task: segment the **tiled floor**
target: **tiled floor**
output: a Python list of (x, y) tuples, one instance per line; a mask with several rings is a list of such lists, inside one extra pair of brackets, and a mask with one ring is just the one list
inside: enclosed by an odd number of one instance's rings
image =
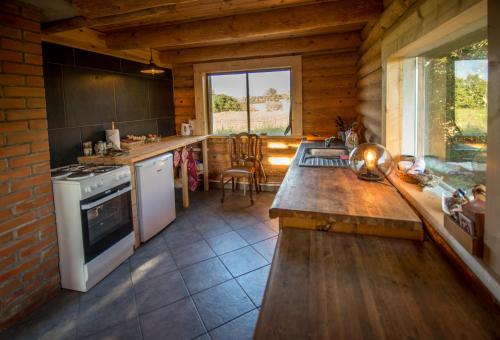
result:
[(268, 219), (268, 210), (274, 196), (270, 193), (257, 194), (255, 206), (249, 206), (249, 199), (236, 192), (226, 199), (224, 205), (220, 205), (220, 192), (215, 190), (208, 193), (196, 192), (191, 194), (191, 207), (185, 210), (179, 209), (176, 221), (154, 238), (138, 249), (135, 254), (95, 287), (85, 294), (68, 291), (64, 291), (20, 324), (0, 336), (11, 339), (230, 339), (251, 339), (257, 318), (270, 267), (278, 232), (277, 221)]

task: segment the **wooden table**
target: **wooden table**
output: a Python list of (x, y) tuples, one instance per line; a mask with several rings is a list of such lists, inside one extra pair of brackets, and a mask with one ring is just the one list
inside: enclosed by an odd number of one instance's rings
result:
[(496, 339), (500, 337), (500, 316), (498, 308), (480, 301), (458, 273), (450, 266), (433, 243), (428, 240), (421, 242), (348, 234), (339, 234), (307, 230), (284, 228), (280, 233), (255, 333), (253, 339), (476, 339)]
[[(163, 138), (161, 142), (144, 144), (129, 150), (128, 154), (120, 156), (84, 156), (78, 158), (79, 163), (85, 164), (108, 165), (129, 165), (131, 173), (131, 187), (133, 224), (135, 236), (135, 246), (138, 247), (140, 243), (138, 218), (136, 197), (135, 188), (135, 170), (134, 163), (148, 159), (159, 155), (168, 152), (193, 144), (202, 142), (202, 154), (204, 169), (203, 175), (204, 181), (204, 190), (209, 191), (208, 168), (208, 153), (207, 140), (208, 136), (203, 136), (172, 136)], [(189, 207), (189, 192), (188, 179), (187, 162), (184, 162), (181, 166), (182, 189), (183, 203), (184, 208)]]
[(423, 229), (421, 220), (393, 186), (387, 180), (383, 183), (371, 182), (360, 180), (350, 169), (338, 168), (300, 167), (298, 163), (305, 147), (323, 147), (323, 143), (311, 142), (302, 142), (297, 151), (296, 156), (291, 164), (272, 205), (270, 211), (270, 217), (274, 218), (279, 217), (282, 229), (287, 227), (326, 230), (335, 232), (352, 233), (419, 240), (423, 240)]

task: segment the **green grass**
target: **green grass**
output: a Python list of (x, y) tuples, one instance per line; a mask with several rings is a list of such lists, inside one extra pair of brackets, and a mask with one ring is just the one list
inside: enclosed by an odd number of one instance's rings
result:
[(466, 108), (457, 108), (455, 111), (455, 121), (457, 126), (461, 129), (462, 133), (466, 136), (471, 136), (486, 135), (487, 131), (487, 109), (485, 108), (472, 109)]

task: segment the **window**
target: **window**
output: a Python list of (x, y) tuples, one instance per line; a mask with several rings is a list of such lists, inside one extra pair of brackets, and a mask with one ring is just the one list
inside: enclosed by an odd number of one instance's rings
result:
[(216, 135), (228, 135), (234, 133), (246, 132), (271, 135), (291, 135), (291, 69), (280, 69), (278, 70), (253, 71), (243, 72), (207, 74), (207, 80), (208, 102), (210, 121), (210, 131)]
[(424, 157), (427, 169), (433, 173), (443, 177), (444, 183), (454, 188), (471, 189), (475, 184), (486, 183), (487, 85), (488, 79), (487, 66), (487, 45), (486, 32), (479, 32), (462, 38), (416, 57), (406, 59), (403, 63), (403, 80), (401, 84), (404, 88), (403, 117), (403, 151)]

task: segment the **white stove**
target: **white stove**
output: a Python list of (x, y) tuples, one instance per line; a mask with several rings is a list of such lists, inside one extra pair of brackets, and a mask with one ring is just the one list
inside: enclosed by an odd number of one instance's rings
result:
[(133, 253), (134, 238), (132, 224), (130, 185), (130, 170), (128, 166), (112, 166), (70, 165), (51, 170), (54, 193), (60, 255), (61, 284), (63, 288), (81, 291), (86, 291), (106, 276)]

